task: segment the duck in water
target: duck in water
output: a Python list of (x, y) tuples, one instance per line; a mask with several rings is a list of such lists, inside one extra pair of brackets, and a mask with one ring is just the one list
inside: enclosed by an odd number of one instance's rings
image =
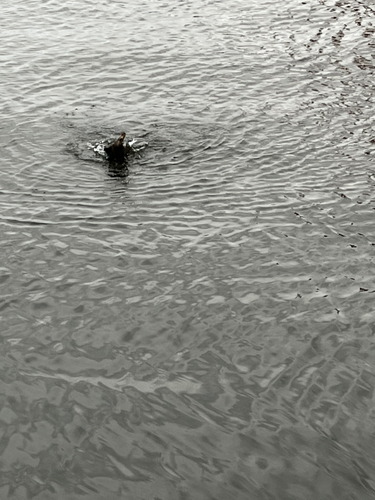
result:
[(131, 146), (126, 142), (124, 146), (124, 140), (126, 136), (126, 132), (122, 132), (119, 138), (110, 145), (104, 147), (104, 151), (105, 151), (110, 161), (121, 163), (125, 160), (126, 155), (131, 151)]

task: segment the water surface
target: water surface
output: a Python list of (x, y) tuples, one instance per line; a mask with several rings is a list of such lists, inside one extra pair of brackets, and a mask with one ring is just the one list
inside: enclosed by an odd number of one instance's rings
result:
[[(2, 7), (1, 78), (0, 284), (1, 349), (0, 354), (0, 498), (16, 500), (228, 500), (373, 499), (375, 491), (374, 416), (374, 230), (373, 103), (375, 10), (370, 1), (200, 1), (31, 1), (16, 4), (6, 0)], [(129, 173), (111, 168), (91, 147), (123, 131), (149, 146), (129, 160)]]

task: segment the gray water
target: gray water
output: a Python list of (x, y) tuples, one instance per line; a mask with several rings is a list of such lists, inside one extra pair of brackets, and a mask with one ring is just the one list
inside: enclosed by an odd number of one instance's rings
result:
[[(375, 243), (374, 106), (375, 8), (370, 0), (226, 0), (113, 1), (105, 0), (29, 0), (22, 2), (4, 1), (1, 8), (1, 41), (0, 319), (0, 499), (71, 500), (351, 500), (374, 499), (375, 490), (375, 373), (374, 247)], [(124, 131), (146, 147), (129, 159), (128, 171), (112, 168), (92, 147)]]

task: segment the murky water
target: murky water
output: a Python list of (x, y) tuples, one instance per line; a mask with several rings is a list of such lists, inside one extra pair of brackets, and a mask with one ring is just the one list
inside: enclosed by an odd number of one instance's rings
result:
[[(48, 500), (260, 500), (373, 499), (375, 494), (374, 383), (375, 281), (373, 273), (375, 247), (374, 102), (375, 8), (370, 0), (155, 1), (33, 0), (19, 3), (2, 3), (1, 58), (0, 303), (1, 331), (0, 371), (0, 498)], [(113, 168), (92, 150), (94, 145), (123, 131), (148, 147), (129, 159), (129, 172)]]

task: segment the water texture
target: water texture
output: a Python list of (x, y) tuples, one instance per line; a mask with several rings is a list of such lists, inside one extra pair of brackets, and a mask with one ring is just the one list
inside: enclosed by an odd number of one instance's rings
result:
[[(371, 500), (375, 494), (375, 415), (374, 274), (375, 217), (374, 128), (375, 8), (370, 0), (253, 0), (129, 1), (88, 0), (5, 2), (1, 7), (0, 55), (1, 129), (0, 232), (0, 498), (15, 500), (317, 500)], [(147, 147), (129, 159), (127, 171), (112, 167), (93, 148), (123, 131)]]

